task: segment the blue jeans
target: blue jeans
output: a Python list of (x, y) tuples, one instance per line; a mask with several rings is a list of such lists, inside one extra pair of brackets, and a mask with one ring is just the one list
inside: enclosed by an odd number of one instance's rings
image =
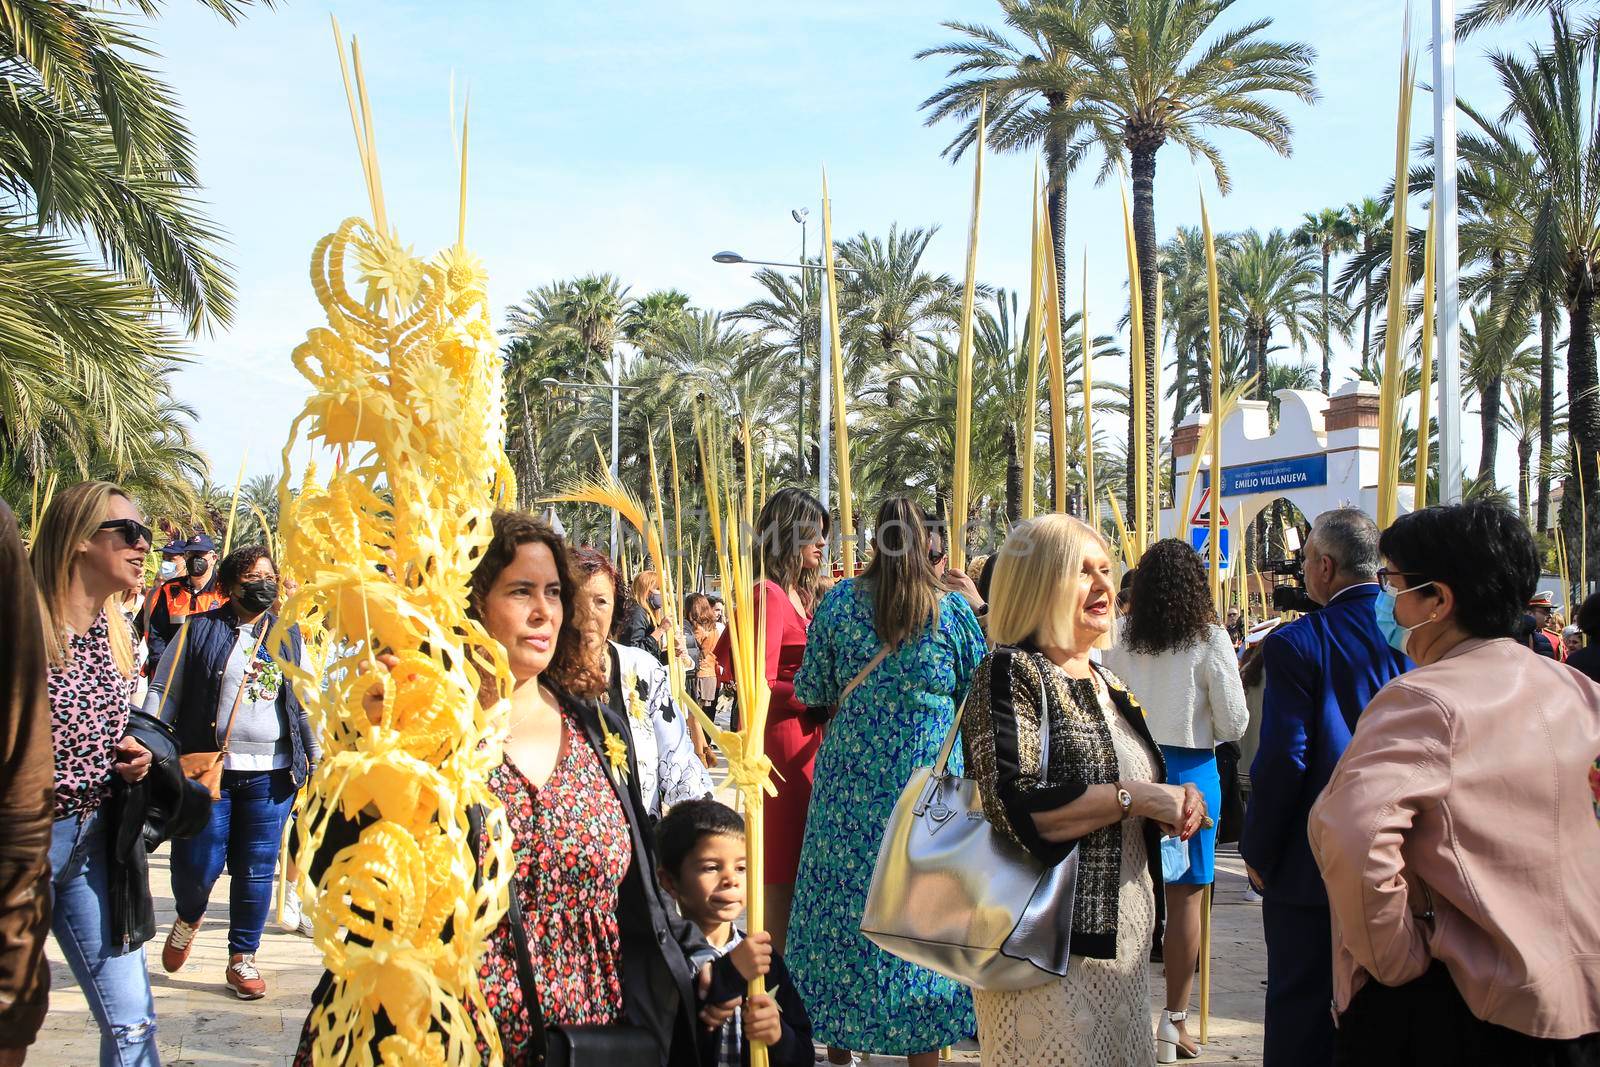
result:
[(100, 1067), (159, 1067), (154, 1006), (142, 946), (127, 951), (111, 940), (108, 883), (109, 849), (104, 818), (96, 811), (84, 816), (69, 816), (54, 822), (50, 852), (54, 909), (51, 928), (101, 1030)]
[(282, 832), (296, 794), (289, 769), (267, 771), (224, 771), (220, 798), (213, 803), (206, 827), (193, 838), (171, 842), (171, 883), (178, 917), (188, 923), (197, 923), (205, 913), (213, 886), (226, 864), (231, 877), (229, 954), (255, 953), (258, 949), (272, 898)]

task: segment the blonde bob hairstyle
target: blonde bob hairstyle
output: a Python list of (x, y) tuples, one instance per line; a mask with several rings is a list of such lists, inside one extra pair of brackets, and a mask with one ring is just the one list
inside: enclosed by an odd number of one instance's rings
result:
[(1074, 647), (1073, 615), (1084, 547), (1091, 541), (1109, 554), (1109, 547), (1103, 536), (1079, 519), (1061, 514), (1047, 514), (1020, 523), (1012, 529), (998, 551), (992, 579), (987, 620), (989, 636), (996, 645), (1015, 645), (1029, 640), (1041, 645)]
[[(115, 496), (131, 499), (126, 490), (110, 482), (94, 481), (77, 484), (55, 495), (37, 526), (29, 558), (38, 590), (48, 664), (59, 669), (71, 662), (70, 647), (64, 615), (65, 603), (80, 545), (94, 538), (109, 512), (109, 500)], [(121, 596), (112, 596), (105, 606), (109, 642), (116, 668), (126, 677), (132, 677), (135, 671), (132, 634), (120, 607)]]

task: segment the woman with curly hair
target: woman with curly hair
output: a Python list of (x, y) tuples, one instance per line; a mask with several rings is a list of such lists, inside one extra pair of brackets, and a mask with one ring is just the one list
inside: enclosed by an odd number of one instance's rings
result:
[[(1194, 784), (1205, 797), (1208, 810), (1220, 811), (1221, 793), (1215, 746), (1242, 737), (1248, 725), (1248, 709), (1231, 640), (1216, 618), (1201, 557), (1187, 543), (1169, 537), (1151, 546), (1139, 561), (1131, 588), (1132, 606), (1121, 632), (1121, 642), (1105, 654), (1105, 665), (1123, 678), (1146, 710), (1150, 733), (1162, 750), (1171, 784)], [(1198, 1045), (1189, 1039), (1185, 1024), (1198, 953), (1203, 888), (1213, 881), (1216, 831), (1210, 827), (1194, 835), (1188, 842), (1189, 869), (1166, 887), (1167, 923), (1163, 945), (1167, 992), (1166, 1013), (1157, 1032), (1158, 1062), (1171, 1062), (1180, 1052), (1186, 1059), (1198, 1055)]]

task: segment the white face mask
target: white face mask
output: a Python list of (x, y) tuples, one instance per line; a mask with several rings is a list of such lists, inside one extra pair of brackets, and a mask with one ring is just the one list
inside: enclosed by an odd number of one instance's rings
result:
[(160, 566), (159, 571), (159, 575), (162, 580), (166, 580), (170, 579), (176, 575), (176, 563), (172, 561), (163, 561)]

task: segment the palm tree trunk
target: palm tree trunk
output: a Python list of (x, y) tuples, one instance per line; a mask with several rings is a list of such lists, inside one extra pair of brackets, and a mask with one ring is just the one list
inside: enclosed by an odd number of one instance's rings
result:
[(1329, 334), (1329, 295), (1331, 260), (1331, 249), (1325, 241), (1322, 247), (1321, 339), (1323, 358), (1321, 376), (1321, 389), (1324, 395), (1329, 394), (1331, 387), (1331, 354)]
[(1496, 376), (1486, 381), (1480, 397), (1481, 448), (1478, 479), (1490, 488), (1495, 485), (1495, 469), (1497, 460), (1503, 385), (1502, 377)]
[(1531, 464), (1532, 444), (1531, 440), (1524, 439), (1518, 442), (1518, 470), (1517, 493), (1519, 514), (1525, 523), (1530, 520), (1529, 506), (1528, 483)]
[(1271, 332), (1269, 328), (1260, 328), (1255, 333), (1254, 370), (1256, 378), (1254, 389), (1257, 399), (1268, 399), (1267, 390), (1267, 353), (1270, 342)]
[(1007, 459), (1005, 487), (1005, 517), (1011, 522), (1017, 522), (1020, 516), (1020, 505), (1022, 494), (1022, 470), (1018, 452), (1018, 436), (1014, 426), (1008, 424), (1003, 434), (1003, 442)]
[[(1361, 368), (1363, 372), (1368, 372), (1370, 368), (1372, 307), (1372, 277), (1370, 269), (1364, 280), (1363, 311), (1363, 340), (1361, 356)], [(1364, 240), (1364, 251), (1369, 254), (1372, 250), (1372, 239), (1367, 236)]]
[[(1189, 387), (1192, 365), (1197, 361), (1191, 357), (1191, 351), (1188, 345), (1180, 343), (1177, 347), (1176, 377), (1173, 416), (1171, 425), (1174, 433), (1188, 413), (1189, 401)], [(1177, 457), (1174, 451), (1170, 458), (1173, 484), (1177, 484)]]
[[(1567, 358), (1569, 409), (1569, 431), (1576, 445), (1580, 499), (1600, 502), (1600, 473), (1595, 465), (1600, 450), (1600, 396), (1596, 396), (1600, 380), (1597, 376), (1595, 338), (1593, 332), (1593, 315), (1595, 292), (1591, 278), (1582, 275), (1569, 283), (1569, 337)], [(1595, 562), (1600, 545), (1600, 503), (1588, 506), (1587, 541), (1589, 552), (1588, 574), (1600, 574)]]
[(1143, 358), (1145, 370), (1145, 409), (1150, 415), (1144, 441), (1134, 441), (1135, 430), (1130, 423), (1129, 445), (1128, 499), (1133, 500), (1134, 448), (1142, 448), (1145, 453), (1146, 470), (1155, 470), (1159, 452), (1156, 386), (1158, 380), (1156, 324), (1158, 257), (1153, 183), (1156, 169), (1156, 153), (1165, 137), (1160, 133), (1147, 133), (1142, 138), (1136, 130), (1128, 139), (1132, 163), (1133, 205), (1132, 210), (1140, 278), (1143, 336), (1131, 358)]
[(1540, 375), (1539, 456), (1537, 501), (1535, 530), (1542, 531), (1549, 527), (1550, 480), (1554, 419), (1555, 393), (1554, 336), (1556, 310), (1549, 298), (1541, 300), (1540, 317), (1541, 352)]

